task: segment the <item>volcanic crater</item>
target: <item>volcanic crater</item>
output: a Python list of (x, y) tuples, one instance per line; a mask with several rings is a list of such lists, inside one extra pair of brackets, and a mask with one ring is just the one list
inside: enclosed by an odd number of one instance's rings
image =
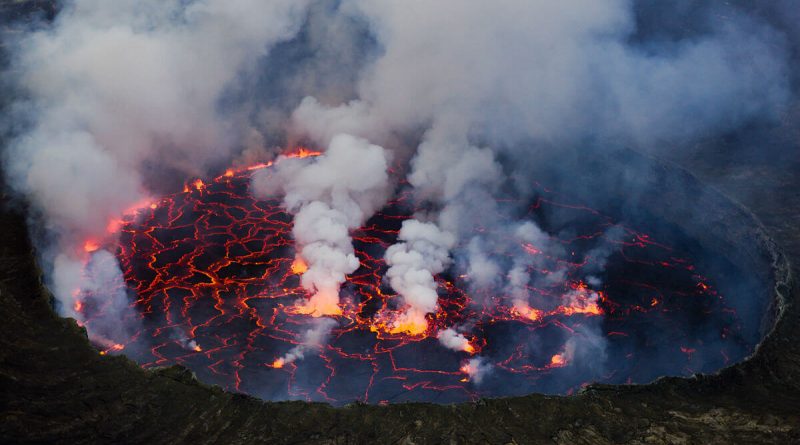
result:
[[(210, 180), (194, 179), (182, 191), (142, 205), (110, 224), (109, 231), (119, 233), (117, 246), (108, 246), (123, 266), (125, 283), (119, 283), (136, 307), (119, 326), (132, 326), (122, 336), (92, 322), (106, 310), (103, 296), (84, 290), (76, 305), (102, 353), (123, 353), (147, 368), (179, 364), (192, 370), (201, 381), (268, 400), (324, 401), (338, 406), (352, 401), (381, 404), (412, 401), (448, 403), (533, 393), (570, 394), (590, 383), (647, 383), (664, 375), (685, 376), (716, 371), (749, 356), (773, 323), (778, 305), (773, 300), (770, 255), (745, 215), (721, 219), (732, 207), (678, 170), (672, 173), (628, 151), (614, 157), (585, 153), (573, 158), (564, 156), (541, 163), (573, 164), (575, 171), (605, 172), (584, 175), (564, 188), (546, 167), (532, 170), (528, 196), (512, 203), (548, 234), (548, 248), (527, 243), (518, 246), (535, 259), (527, 268), (532, 277), (524, 305), (492, 290), (471, 288), (454, 266), (438, 277), (439, 310), (428, 315), (425, 329), (393, 325), (390, 318), (403, 305), (385, 281), (384, 250), (396, 241), (401, 222), (415, 213), (415, 205), (401, 183), (393, 199), (352, 236), (360, 267), (342, 288), (341, 314), (328, 318), (323, 337), (310, 340), (320, 325), (320, 319), (303, 313), (298, 304), (309, 296), (299, 283), (305, 265), (297, 259), (291, 234), (292, 217), (277, 199), (255, 199), (249, 189), (253, 173), (272, 168), (264, 163), (226, 172)], [(109, 257), (92, 255), (102, 244), (88, 239), (88, 275)], [(625, 168), (651, 168), (649, 179), (623, 179)], [(446, 349), (438, 339), (446, 329), (457, 344)]]

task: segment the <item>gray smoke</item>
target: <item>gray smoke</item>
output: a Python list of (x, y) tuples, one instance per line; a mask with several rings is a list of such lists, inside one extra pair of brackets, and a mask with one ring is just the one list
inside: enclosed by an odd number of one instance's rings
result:
[[(87, 239), (108, 240), (107, 225), (126, 210), (144, 201), (151, 193), (145, 181), (154, 167), (186, 177), (204, 173), (213, 162), (232, 157), (237, 141), (246, 136), (230, 132), (236, 123), (218, 112), (217, 104), (228, 85), (236, 80), (237, 74), (279, 42), (293, 36), (300, 28), (307, 2), (291, 0), (267, 2), (248, 0), (227, 1), (131, 0), (114, 1), (77, 0), (66, 3), (53, 24), (26, 34), (18, 41), (12, 68), (19, 87), (28, 99), (15, 104), (16, 117), (29, 121), (29, 127), (14, 140), (3, 154), (4, 170), (11, 187), (25, 195), (42, 217), (45, 226), (57, 235), (54, 241), (39, 248), (48, 281), (62, 307), (62, 313), (82, 319), (82, 314), (73, 310), (77, 291), (99, 287), (82, 269), (88, 254), (81, 248)], [(109, 323), (118, 322), (118, 311), (111, 311)]]
[[(339, 130), (382, 139), (390, 132), (425, 130), (411, 163), (408, 178), (418, 200), (430, 202), (434, 211), (415, 216), (419, 222), (436, 225), (443, 235), (456, 236), (457, 258), (474, 286), (487, 287), (506, 281), (516, 303), (525, 300), (527, 253), (517, 253), (509, 266), (487, 247), (499, 247), (520, 221), (503, 228), (493, 199), (509, 177), (497, 160), (502, 157), (529, 160), (541, 146), (564, 150), (588, 138), (600, 138), (647, 147), (689, 140), (711, 132), (726, 132), (754, 119), (778, 117), (790, 98), (782, 36), (768, 25), (738, 14), (699, 37), (646, 48), (630, 43), (636, 31), (632, 5), (626, 1), (574, 1), (565, 3), (500, 1), (489, 4), (477, 1), (414, 2), (401, 4), (355, 0), (342, 9), (365, 19), (378, 42), (382, 53), (364, 69), (357, 85), (358, 98), (333, 107), (308, 96), (293, 114), (295, 128), (322, 143)], [(439, 261), (413, 269), (428, 282), (411, 297), (406, 282), (395, 280), (391, 286), (408, 301), (431, 299), (430, 275), (440, 272)], [(474, 228), (494, 228), (496, 233), (473, 238)], [(396, 276), (393, 258), (395, 248), (386, 253), (391, 276)], [(436, 309), (430, 302), (417, 311)]]
[(331, 331), (336, 325), (336, 321), (330, 318), (322, 317), (314, 319), (311, 323), (311, 327), (303, 333), (297, 345), (285, 354), (273, 362), (273, 366), (279, 368), (285, 366), (286, 364), (293, 363), (304, 358), (306, 353), (312, 350), (318, 350), (323, 348)]
[(313, 295), (308, 301), (301, 303), (301, 310), (314, 316), (339, 314), (339, 290), (347, 275), (355, 272), (360, 264), (354, 252), (350, 231), (359, 227), (377, 210), (385, 204), (389, 191), (387, 152), (381, 147), (370, 144), (365, 140), (340, 133), (332, 139), (326, 152), (317, 158), (307, 159), (279, 157), (273, 168), (259, 171), (254, 174), (251, 191), (258, 197), (282, 195), (285, 206), (295, 215), (293, 233), (296, 243), (297, 259), (307, 266), (300, 283)]

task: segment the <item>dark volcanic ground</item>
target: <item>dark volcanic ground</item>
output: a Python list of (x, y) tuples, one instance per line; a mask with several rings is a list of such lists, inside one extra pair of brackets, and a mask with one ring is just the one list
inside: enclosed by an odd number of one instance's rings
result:
[(124, 357), (100, 356), (89, 344), (81, 328), (53, 314), (34, 259), (25, 224), (24, 210), (11, 206), (4, 194), (0, 225), (0, 443), (378, 443), (419, 444), (428, 443), (693, 444), (800, 443), (800, 288), (796, 282), (800, 267), (800, 132), (797, 125), (800, 115), (797, 108), (786, 116), (782, 125), (748, 141), (734, 135), (729, 139), (708, 141), (686, 152), (673, 152), (667, 157), (754, 212), (789, 262), (777, 264), (778, 290), (786, 299), (783, 314), (776, 327), (751, 359), (714, 375), (689, 379), (669, 378), (644, 386), (592, 386), (574, 397), (554, 397), (537, 395), (454, 405), (406, 404), (383, 406), (352, 405), (342, 408), (299, 402), (270, 403), (222, 391), (196, 382), (189, 372), (178, 367), (146, 372)]

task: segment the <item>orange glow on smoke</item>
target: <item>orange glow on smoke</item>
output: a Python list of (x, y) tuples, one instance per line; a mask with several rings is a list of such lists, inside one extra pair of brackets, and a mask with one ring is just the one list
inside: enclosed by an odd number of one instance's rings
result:
[(76, 300), (73, 307), (75, 311), (76, 312), (81, 312), (83, 308), (83, 305), (81, 301), (79, 299), (77, 302)]
[(99, 249), (100, 247), (99, 243), (93, 240), (87, 240), (84, 244), (83, 248), (85, 252), (90, 253), (95, 251)]
[(542, 251), (536, 248), (536, 247), (529, 243), (525, 243), (521, 245), (525, 251), (530, 254), (533, 255), (541, 254), (543, 252)]
[(298, 314), (309, 315), (315, 318), (325, 316), (334, 316), (342, 314), (342, 310), (337, 304), (333, 303), (315, 302), (309, 299), (309, 301), (300, 305), (295, 308), (294, 312)]
[(291, 273), (298, 275), (305, 273), (308, 269), (308, 265), (301, 257), (297, 256), (293, 262), (291, 266)]
[(309, 315), (313, 317), (331, 316), (342, 315), (342, 310), (339, 304), (338, 290), (320, 290), (309, 299), (298, 304), (291, 311), (298, 314)]
[(470, 360), (462, 365), (458, 370), (466, 375), (459, 381), (464, 383), (469, 382), (472, 376), (478, 373), (480, 364), (473, 364)]
[(475, 348), (472, 344), (468, 343), (467, 342), (462, 350), (470, 354), (474, 354), (475, 350)]
[(99, 352), (100, 355), (105, 355), (111, 352), (117, 352), (122, 350), (125, 346), (122, 344), (118, 343), (114, 344), (110, 347), (106, 349)]
[(250, 171), (258, 170), (272, 166), (273, 162), (271, 161), (269, 162), (256, 164), (248, 167), (247, 166), (245, 170)]
[(562, 306), (557, 309), (557, 312), (569, 316), (576, 314), (593, 315), (603, 315), (603, 310), (599, 307), (598, 302), (605, 299), (605, 294), (601, 291), (592, 291), (587, 284), (581, 281), (576, 283), (571, 283), (570, 286), (574, 290), (571, 295), (573, 297), (568, 305)]
[(275, 368), (279, 369), (283, 367), (285, 364), (285, 362), (283, 358), (278, 358), (272, 363), (272, 367)]
[[(136, 214), (143, 209), (148, 207), (153, 210), (158, 207), (158, 203), (151, 201), (151, 198), (143, 198), (121, 212), (121, 216), (131, 216)], [(111, 218), (106, 227), (106, 231), (110, 234), (117, 234), (123, 226), (127, 223), (125, 218)], [(188, 191), (185, 185), (184, 191)]]
[(317, 151), (311, 150), (305, 147), (298, 147), (296, 152), (286, 154), (287, 157), (299, 158), (303, 158), (322, 155), (322, 151)]
[(559, 312), (563, 314), (568, 316), (576, 314), (596, 315), (600, 315), (603, 313), (601, 309), (596, 302), (592, 301), (584, 300), (586, 301), (578, 301), (574, 302), (569, 306), (564, 306), (559, 308)]
[(398, 334), (403, 333), (414, 336), (421, 335), (425, 333), (427, 329), (427, 324), (419, 323), (411, 321), (406, 322), (402, 322), (397, 324), (388, 331), (393, 334)]
[(111, 220), (110, 220), (106, 227), (106, 231), (109, 233), (117, 233), (120, 229), (121, 227), (124, 223), (124, 221), (117, 219), (113, 219)]
[(551, 357), (550, 365), (553, 367), (561, 367), (566, 366), (567, 362), (567, 361), (563, 353), (559, 354), (556, 354)]
[(517, 303), (514, 307), (512, 311), (517, 315), (528, 319), (534, 321), (540, 320), (543, 316), (543, 311), (533, 308), (526, 304), (522, 303)]
[(409, 335), (414, 337), (422, 335), (428, 332), (428, 320), (424, 319), (426, 314), (409, 309), (409, 310), (398, 315), (393, 315), (389, 318), (381, 320), (376, 320), (369, 329), (374, 332), (385, 332), (391, 334), (402, 334)]

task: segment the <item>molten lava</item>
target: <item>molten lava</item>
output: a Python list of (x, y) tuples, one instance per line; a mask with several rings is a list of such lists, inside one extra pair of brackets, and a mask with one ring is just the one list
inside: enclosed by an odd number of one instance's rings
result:
[(566, 366), (567, 362), (567, 361), (563, 353), (559, 353), (561, 354), (556, 354), (552, 356), (550, 361), (550, 365), (554, 367), (559, 367)]
[(84, 244), (84, 251), (88, 253), (94, 252), (100, 248), (100, 244), (97, 242), (93, 240), (87, 240)]
[[(528, 205), (531, 219), (551, 208), (580, 220), (571, 235), (554, 236), (552, 240), (572, 253), (572, 259), (549, 258), (566, 271), (559, 280), (552, 270), (529, 268), (545, 284), (530, 288), (531, 303), (479, 291), (467, 294), (464, 277), (438, 276), (439, 308), (435, 314), (404, 312), (401, 299), (382, 281), (387, 269), (382, 253), (396, 241), (400, 223), (414, 213), (413, 202), (402, 192), (352, 236), (361, 266), (341, 289), (341, 298), (313, 299), (300, 285), (300, 277), (309, 267), (295, 251), (291, 234), (292, 218), (277, 200), (255, 200), (248, 191), (251, 172), (271, 166), (267, 163), (225, 172), (211, 181), (193, 180), (181, 192), (145, 204), (110, 227), (120, 230), (118, 246), (103, 246), (115, 250), (140, 317), (140, 329), (125, 342), (102, 346), (102, 354), (123, 351), (146, 367), (181, 364), (193, 370), (201, 380), (268, 399), (302, 399), (344, 403), (356, 400), (374, 403), (410, 400), (450, 402), (489, 396), (517, 395), (533, 392), (568, 393), (590, 380), (616, 383), (651, 380), (649, 351), (657, 351), (669, 363), (679, 363), (676, 373), (694, 373), (696, 366), (722, 366), (730, 357), (747, 353), (735, 340), (738, 320), (717, 292), (680, 251), (626, 227), (602, 286), (591, 286), (583, 279), (592, 259), (583, 255), (602, 238), (605, 229), (619, 224), (591, 208), (568, 203), (545, 188), (537, 188), (538, 198)], [(682, 313), (714, 314), (715, 341), (693, 336)], [(103, 310), (100, 296), (84, 290), (74, 305), (86, 318), (86, 327), (92, 332), (93, 314)], [(323, 315), (336, 320), (327, 337), (312, 344), (307, 339)], [(461, 328), (451, 349), (440, 344), (440, 332), (453, 327)], [(568, 343), (599, 345), (591, 354), (566, 353)], [(528, 255), (545, 258), (550, 254), (539, 245), (520, 246)], [(305, 158), (319, 153), (300, 148), (292, 155)], [(102, 246), (89, 240), (84, 247), (89, 254)], [(590, 361), (606, 354), (603, 367)], [(651, 335), (654, 325), (663, 336)]]
[(288, 309), (292, 313), (304, 315), (309, 315), (313, 317), (334, 316), (342, 315), (342, 309), (339, 304), (339, 299), (337, 294), (331, 290), (326, 289), (317, 291), (310, 299), (301, 301), (296, 304), (294, 308)]
[(292, 263), (291, 268), (291, 273), (300, 275), (304, 273), (308, 270), (308, 266), (304, 260), (298, 256)]

